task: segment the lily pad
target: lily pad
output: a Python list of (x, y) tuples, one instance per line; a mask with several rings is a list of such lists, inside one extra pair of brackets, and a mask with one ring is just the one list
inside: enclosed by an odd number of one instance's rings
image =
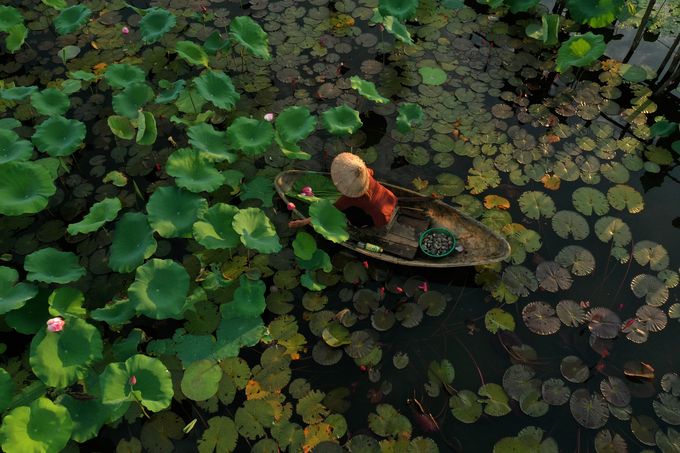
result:
[(158, 8), (147, 12), (139, 22), (140, 31), (144, 39), (145, 44), (149, 45), (159, 40), (177, 24), (177, 18), (170, 12), (164, 9)]
[(34, 162), (13, 162), (0, 163), (0, 214), (11, 216), (40, 212), (47, 206), (49, 197), (55, 194), (56, 189), (49, 171), (43, 166)]
[(436, 86), (441, 85), (446, 82), (447, 76), (446, 72), (439, 68), (426, 67), (422, 67), (418, 69), (423, 79), (424, 84)]
[(280, 137), (286, 142), (295, 143), (308, 137), (316, 129), (317, 119), (311, 115), (307, 107), (301, 107), (291, 106), (282, 111), (276, 119), (276, 130)]
[(532, 219), (538, 219), (541, 215), (545, 217), (550, 218), (554, 215), (556, 211), (554, 202), (551, 197), (541, 192), (531, 191), (523, 193), (518, 200), (519, 202), (520, 208), (526, 216)]
[(173, 152), (169, 157), (166, 164), (166, 170), (169, 175), (175, 177), (175, 181), (179, 187), (183, 187), (192, 192), (198, 193), (203, 191), (212, 192), (216, 190), (224, 184), (224, 177), (215, 169), (211, 159), (201, 151), (189, 148), (180, 148)]
[(487, 404), (484, 408), (484, 412), (489, 415), (497, 417), (508, 413), (512, 410), (508, 404), (509, 398), (506, 392), (500, 385), (493, 383), (484, 384), (478, 391), (478, 395), (482, 397), (487, 397), (486, 399), (482, 398), (477, 400), (481, 403)]
[(599, 219), (595, 224), (594, 229), (597, 236), (601, 241), (606, 242), (613, 241), (613, 245), (619, 247), (623, 247), (629, 244), (632, 238), (632, 234), (628, 225), (618, 218), (609, 216), (606, 216)]
[(210, 70), (201, 76), (194, 79), (194, 82), (197, 92), (205, 99), (212, 102), (216, 107), (228, 110), (232, 109), (240, 99), (240, 95), (236, 92), (230, 77), (222, 72), (217, 72)]
[(223, 203), (218, 203), (205, 212), (202, 219), (193, 224), (193, 235), (196, 241), (208, 249), (232, 248), (237, 246), (240, 242), (240, 235), (232, 228), (232, 223), (234, 216), (240, 211), (237, 207)]
[(572, 414), (577, 421), (583, 426), (590, 429), (598, 429), (605, 425), (609, 417), (609, 411), (605, 399), (600, 395), (596, 393), (590, 394), (587, 389), (582, 388), (575, 391), (572, 395), (570, 401), (570, 407)]
[(184, 268), (171, 260), (152, 259), (137, 269), (135, 279), (128, 289), (130, 300), (138, 312), (154, 319), (167, 319), (180, 314), (185, 303), (189, 289), (189, 276)]
[(568, 239), (570, 235), (576, 240), (581, 240), (586, 238), (589, 233), (589, 227), (585, 218), (576, 212), (564, 210), (558, 212), (553, 216), (552, 221), (553, 230), (561, 237), (565, 239)]
[(419, 104), (405, 103), (400, 106), (399, 113), (397, 117), (397, 129), (402, 134), (406, 134), (418, 128), (422, 124), (424, 117), (423, 111)]
[(226, 131), (216, 131), (213, 125), (201, 122), (193, 126), (189, 127), (187, 133), (189, 137), (189, 142), (195, 149), (200, 150), (204, 157), (213, 162), (217, 162), (226, 161), (230, 163), (234, 162), (237, 158), (232, 149), (226, 142)]
[(333, 135), (342, 136), (355, 133), (363, 124), (359, 117), (359, 112), (344, 104), (330, 109), (321, 114), (323, 127)]
[[(100, 382), (102, 394), (102, 402), (113, 410), (128, 406), (131, 401), (140, 401), (147, 409), (158, 412), (166, 408), (170, 405), (174, 393), (171, 375), (165, 366), (159, 359), (137, 354), (123, 362), (117, 362), (109, 364), (100, 376)], [(134, 377), (136, 382), (131, 386), (131, 377)]]
[(217, 393), (223, 373), (219, 364), (211, 360), (202, 359), (190, 363), (187, 367), (182, 377), (181, 386), (182, 392), (190, 399), (196, 401), (206, 401)]
[(644, 203), (642, 195), (630, 186), (619, 184), (609, 189), (607, 196), (608, 201), (614, 209), (621, 210), (625, 208), (631, 213), (639, 213), (644, 207)]
[(70, 109), (70, 102), (67, 94), (63, 90), (52, 87), (42, 91), (36, 92), (31, 95), (31, 103), (40, 114), (49, 116), (56, 115), (63, 115)]
[(146, 75), (140, 67), (135, 65), (119, 64), (112, 64), (107, 67), (104, 76), (107, 83), (115, 89), (123, 89), (130, 85), (137, 83), (142, 83), (146, 80)]
[[(571, 66), (582, 67), (590, 64), (604, 54), (606, 47), (603, 35), (595, 35), (592, 31), (582, 35), (572, 35), (567, 42), (563, 42), (558, 51), (557, 64), (555, 68), (558, 72), (567, 71)], [(582, 0), (578, 0), (589, 5), (591, 5)], [(614, 0), (618, 2), (623, 0)]]
[(666, 302), (669, 296), (668, 288), (655, 276), (648, 274), (641, 274), (632, 279), (631, 286), (633, 293), (638, 297), (645, 297), (645, 302), (652, 306), (661, 306)]
[(563, 248), (558, 254), (554, 260), (569, 270), (575, 275), (580, 276), (584, 276), (592, 273), (595, 267), (595, 259), (591, 252), (582, 247), (574, 245), (570, 245)]
[(561, 325), (560, 321), (555, 315), (555, 310), (548, 304), (544, 302), (531, 302), (523, 309), (522, 314), (523, 319), (528, 328), (533, 332), (542, 335), (549, 335), (558, 331)]
[(388, 103), (390, 100), (382, 96), (378, 93), (373, 82), (366, 81), (362, 79), (357, 76), (353, 76), (350, 78), (351, 86), (352, 88), (357, 90), (362, 96), (369, 100), (384, 104)]
[(643, 240), (636, 243), (633, 249), (633, 256), (640, 266), (650, 265), (651, 270), (656, 271), (661, 271), (667, 268), (669, 263), (669, 257), (665, 248), (661, 245), (653, 241)]

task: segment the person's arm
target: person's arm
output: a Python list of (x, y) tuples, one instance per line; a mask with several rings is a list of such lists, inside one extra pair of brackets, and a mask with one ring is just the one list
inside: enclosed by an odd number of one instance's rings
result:
[(311, 222), (311, 217), (309, 217), (309, 218), (301, 220), (294, 220), (289, 222), (289, 227), (293, 227), (295, 228), (299, 227), (303, 227), (310, 224)]

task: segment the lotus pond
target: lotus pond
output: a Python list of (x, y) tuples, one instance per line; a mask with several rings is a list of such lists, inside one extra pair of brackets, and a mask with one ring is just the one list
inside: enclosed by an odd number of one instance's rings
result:
[[(468, 451), (521, 452), (680, 452), (680, 379), (675, 358), (680, 314), (675, 229), (677, 119), (656, 68), (619, 62), (603, 56), (616, 19), (619, 27), (643, 27), (666, 36), (676, 36), (678, 8), (665, 2), (559, 0), (552, 11), (535, 0), (241, 1), (3, 1), (0, 7), (0, 260), (0, 398), (2, 450), (8, 453), (101, 451), (169, 453), (173, 451), (404, 452)], [(441, 198), (507, 237), (513, 252), (505, 262), (478, 268), (435, 272), (393, 267), (346, 252), (339, 244), (347, 238), (344, 216), (329, 204), (335, 187), (318, 174), (304, 177), (314, 196), (290, 194), (313, 218), (314, 229), (290, 230), (290, 213), (275, 195), (273, 177), (290, 168), (324, 171), (339, 152), (356, 152), (385, 181)]]

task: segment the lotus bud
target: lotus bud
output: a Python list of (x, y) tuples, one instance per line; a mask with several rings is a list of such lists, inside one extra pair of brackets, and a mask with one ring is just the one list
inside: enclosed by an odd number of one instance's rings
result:
[(379, 28), (381, 32), (384, 31), (384, 27), (383, 25), (379, 25)]
[(309, 187), (304, 187), (302, 190), (303, 193), (312, 193), (312, 191), (311, 187), (307, 186)]
[(272, 122), (274, 118), (274, 114), (273, 113), (269, 113), (264, 115), (264, 119), (269, 122)]
[(122, 31), (123, 34), (129, 34), (130, 32), (129, 28), (125, 27), (123, 27), (121, 31)]
[(133, 375), (129, 380), (129, 385), (131, 386), (135, 385), (137, 381), (136, 382), (136, 377)]
[(66, 322), (61, 318), (58, 317), (50, 319), (47, 322), (48, 329), (52, 332), (57, 332), (63, 330), (63, 326)]
[(274, 293), (279, 291), (279, 287), (276, 285), (271, 285), (270, 288), (270, 292)]
[(294, 203), (290, 202), (287, 206), (288, 210), (293, 211), (296, 207)]

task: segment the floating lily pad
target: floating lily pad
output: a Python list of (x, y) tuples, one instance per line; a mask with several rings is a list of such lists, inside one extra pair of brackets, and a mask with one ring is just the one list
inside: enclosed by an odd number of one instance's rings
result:
[(586, 317), (585, 310), (577, 303), (572, 300), (564, 300), (559, 302), (556, 308), (556, 312), (561, 321), (568, 326), (577, 327), (584, 322)]
[(589, 233), (589, 227), (587, 221), (579, 213), (564, 210), (556, 213), (552, 219), (552, 225), (555, 232), (561, 237), (565, 239), (572, 235), (575, 240), (581, 240), (586, 238)]
[[(160, 360), (139, 354), (135, 354), (124, 362), (118, 362), (109, 364), (100, 376), (100, 382), (102, 393), (102, 402), (113, 410), (128, 406), (131, 401), (139, 400), (148, 409), (154, 411), (161, 411), (170, 405), (174, 393), (171, 375)], [(130, 381), (134, 375), (136, 383), (131, 386)]]
[(558, 331), (561, 325), (560, 320), (555, 316), (555, 310), (548, 304), (544, 302), (531, 302), (523, 309), (522, 314), (523, 319), (528, 328), (533, 332), (542, 335), (549, 335)]
[(508, 405), (509, 399), (508, 395), (500, 385), (493, 383), (484, 384), (478, 391), (478, 395), (482, 397), (487, 397), (486, 399), (482, 398), (477, 400), (481, 403), (485, 403), (484, 412), (489, 415), (494, 416), (501, 416), (510, 412), (511, 410), (510, 406)]
[(447, 76), (446, 72), (439, 68), (427, 67), (422, 67), (418, 69), (423, 79), (423, 83), (428, 85), (432, 85), (436, 86), (441, 85), (446, 82)]
[(121, 208), (121, 201), (117, 198), (106, 198), (100, 202), (96, 203), (91, 207), (90, 211), (81, 222), (70, 224), (67, 229), (68, 233), (72, 235), (80, 233), (89, 233), (97, 230), (107, 222), (115, 220), (119, 211)]
[(111, 64), (106, 68), (106, 72), (104, 73), (104, 77), (107, 83), (116, 89), (123, 89), (129, 85), (136, 83), (141, 83), (145, 81), (146, 75), (142, 69), (139, 66), (123, 64)]
[(317, 122), (317, 118), (312, 116), (307, 107), (301, 107), (291, 106), (282, 111), (276, 119), (276, 131), (285, 142), (295, 143), (306, 138), (315, 130)]
[(201, 76), (194, 79), (197, 92), (205, 99), (212, 102), (216, 107), (224, 109), (231, 110), (240, 99), (240, 95), (236, 92), (230, 77), (222, 72), (217, 72), (210, 70)]
[(485, 326), (490, 332), (494, 334), (500, 330), (498, 329), (514, 331), (515, 326), (515, 321), (511, 314), (499, 308), (493, 308), (486, 312), (485, 319)]
[(279, 238), (273, 225), (262, 210), (255, 208), (247, 208), (238, 212), (234, 217), (232, 224), (233, 228), (241, 237), (241, 242), (249, 248), (253, 248), (257, 250), (261, 253), (274, 253), (280, 251), (282, 246), (279, 242)]
[(648, 274), (640, 274), (631, 280), (631, 288), (637, 297), (645, 297), (645, 302), (652, 306), (661, 306), (666, 302), (669, 296), (668, 288), (655, 276)]
[(587, 365), (585, 365), (581, 359), (575, 356), (567, 356), (561, 361), (560, 368), (562, 374), (568, 381), (576, 383), (584, 382), (589, 377), (590, 371)]
[(63, 115), (69, 110), (70, 102), (67, 94), (63, 90), (53, 87), (31, 94), (31, 103), (40, 114), (49, 116), (56, 115)]
[(455, 395), (450, 398), (449, 403), (452, 413), (458, 420), (464, 423), (475, 423), (481, 416), (483, 408), (481, 404), (477, 400), (477, 396), (471, 391), (465, 389), (460, 391)]
[(652, 446), (656, 445), (655, 435), (659, 431), (659, 427), (655, 420), (646, 415), (640, 415), (635, 417), (631, 418), (631, 428), (637, 439), (645, 445)]
[(139, 22), (140, 31), (144, 39), (145, 44), (149, 45), (159, 40), (177, 24), (177, 18), (170, 12), (164, 9), (157, 8), (147, 12)]
[(53, 24), (58, 33), (62, 36), (74, 32), (87, 23), (91, 15), (92, 11), (81, 4), (78, 4), (61, 10), (60, 15), (53, 19)]
[(227, 130), (226, 137), (230, 145), (235, 149), (239, 149), (248, 155), (255, 155), (264, 152), (269, 146), (274, 138), (274, 130), (270, 122), (266, 121), (259, 121), (242, 117), (238, 117), (234, 122)]
[(560, 378), (551, 378), (543, 382), (541, 389), (543, 398), (548, 404), (557, 406), (565, 404), (569, 399), (571, 394), (570, 390)]
[(541, 287), (550, 292), (555, 292), (559, 289), (565, 290), (570, 288), (573, 281), (568, 271), (558, 263), (553, 261), (544, 261), (537, 266), (536, 275)]
[(166, 171), (170, 176), (174, 176), (178, 186), (183, 187), (192, 192), (198, 193), (203, 191), (212, 192), (224, 184), (224, 178), (214, 167), (211, 160), (201, 151), (188, 148), (180, 148), (171, 154), (167, 160)]
[(609, 216), (606, 216), (599, 219), (595, 224), (594, 229), (596, 234), (601, 241), (606, 242), (613, 240), (614, 246), (623, 247), (629, 244), (632, 238), (632, 234), (628, 225), (618, 218)]
[(611, 188), (610, 188), (607, 194), (607, 198), (609, 202), (614, 209), (621, 210), (625, 208), (631, 213), (639, 213), (644, 207), (644, 203), (642, 195), (630, 186), (624, 185), (617, 185)]
[(48, 170), (40, 164), (33, 162), (7, 162), (0, 165), (0, 213), (9, 216), (15, 216), (27, 213), (35, 213), (44, 209), (48, 203), (48, 198), (56, 192), (56, 187)]
[(504, 373), (502, 382), (504, 388), (510, 397), (518, 401), (523, 393), (527, 390), (540, 388), (541, 384), (540, 380), (536, 379), (532, 379), (536, 373), (530, 366), (523, 364), (516, 364), (508, 368)]
[(192, 227), (194, 237), (196, 241), (208, 249), (232, 248), (237, 246), (240, 242), (240, 236), (236, 232), (232, 226), (233, 217), (240, 211), (237, 207), (223, 203), (218, 203), (205, 212), (202, 219), (194, 223)]
[(594, 213), (601, 216), (607, 214), (609, 207), (606, 197), (599, 190), (588, 187), (583, 187), (575, 190), (572, 195), (572, 201), (576, 209), (581, 213), (585, 215), (591, 215)]
[(32, 143), (27, 140), (20, 139), (17, 133), (11, 130), (0, 128), (0, 164), (1, 164), (11, 161), (26, 161), (30, 159), (34, 148)]
[(644, 325), (645, 329), (651, 332), (655, 332), (663, 330), (666, 327), (667, 321), (666, 315), (660, 308), (649, 305), (644, 305), (637, 310), (636, 313), (637, 320)]
[(621, 321), (618, 315), (611, 310), (603, 307), (596, 307), (590, 310), (586, 318), (588, 321), (588, 327), (594, 335), (600, 338), (614, 338), (619, 334), (621, 327)]
[(341, 136), (355, 133), (363, 124), (359, 117), (359, 112), (343, 104), (343, 105), (329, 109), (321, 115), (324, 128), (333, 135)]
[(538, 219), (541, 215), (550, 219), (556, 212), (555, 205), (551, 197), (541, 192), (529, 191), (530, 192), (525, 192), (520, 196), (519, 201), (520, 208), (526, 216), (532, 219)]
[(570, 407), (572, 414), (577, 421), (583, 426), (590, 429), (596, 429), (605, 425), (609, 417), (608, 407), (604, 398), (600, 395), (596, 393), (590, 394), (587, 390), (582, 388), (575, 391), (572, 395), (570, 401)]
[(399, 113), (397, 117), (397, 128), (400, 133), (407, 134), (420, 126), (424, 118), (422, 108), (417, 104), (405, 103), (400, 106)]
[(595, 267), (595, 259), (591, 252), (582, 247), (574, 245), (570, 245), (563, 248), (558, 254), (554, 260), (569, 270), (575, 275), (580, 276), (584, 276), (592, 273)]
[(643, 240), (636, 243), (633, 249), (633, 256), (638, 263), (642, 266), (649, 264), (651, 269), (655, 271), (660, 271), (666, 269), (669, 263), (669, 257), (665, 248), (661, 245), (653, 241)]
[(183, 375), (181, 383), (181, 389), (185, 396), (195, 401), (205, 401), (217, 393), (221, 379), (223, 375), (222, 370), (219, 364), (211, 360), (202, 359), (190, 363), (187, 367)]
[[(606, 49), (603, 35), (596, 35), (590, 31), (582, 35), (573, 35), (559, 47), (556, 69), (559, 72), (567, 71), (571, 66), (582, 67), (588, 65), (603, 55)], [(578, 0), (585, 4), (590, 5), (582, 0)], [(616, 0), (617, 2), (623, 0)]]
[(653, 406), (656, 414), (665, 422), (672, 425), (680, 425), (680, 401), (678, 398), (667, 393), (661, 393), (658, 395), (659, 401), (653, 401)]
[(512, 294), (522, 297), (525, 297), (529, 295), (531, 291), (536, 291), (539, 285), (538, 281), (532, 272), (524, 266), (514, 265), (506, 267), (503, 273), (502, 279), (505, 286)]
[(600, 383), (600, 390), (609, 403), (613, 404), (614, 406), (621, 407), (627, 406), (631, 400), (631, 392), (625, 381), (620, 378), (611, 375), (608, 379), (604, 380)]

